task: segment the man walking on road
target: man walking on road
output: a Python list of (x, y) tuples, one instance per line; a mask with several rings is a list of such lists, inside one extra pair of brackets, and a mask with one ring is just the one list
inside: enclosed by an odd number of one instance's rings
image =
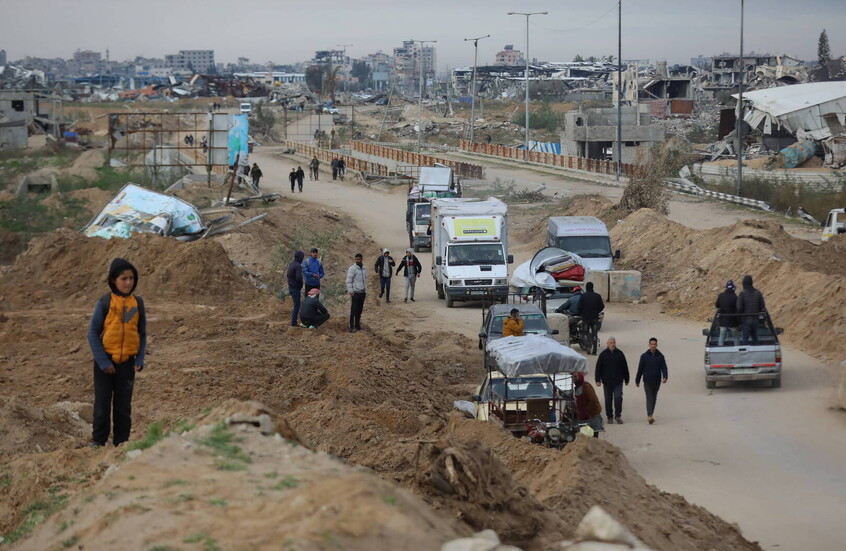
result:
[(291, 188), (291, 192), (294, 193), (297, 179), (297, 172), (295, 168), (292, 168), (292, 169), (289, 175), (289, 179)]
[(599, 315), (604, 309), (604, 303), (600, 295), (594, 291), (594, 287), (593, 282), (587, 282), (586, 286), (586, 291), (579, 302), (579, 313), (585, 326), (592, 337), (592, 341), (590, 353), (596, 355), (598, 343), (597, 331)]
[(325, 275), (325, 272), (322, 263), (319, 259), (319, 252), (317, 248), (311, 248), (310, 255), (303, 263), (303, 274), (305, 290), (306, 295), (312, 289), (317, 288), (319, 289), (321, 285), (321, 281)]
[(374, 270), (380, 277), (380, 291), (379, 298), (386, 294), (386, 303), (391, 303), (390, 298), (391, 280), (393, 272), (393, 269), (396, 265), (396, 263), (389, 253), (389, 249), (385, 248), (382, 255), (376, 259)]
[(753, 280), (751, 275), (745, 275), (742, 281), (743, 289), (737, 299), (737, 312), (740, 316), (742, 320), (742, 345), (749, 345), (750, 337), (753, 345), (759, 344), (758, 335), (758, 318), (760, 313), (766, 310), (763, 294), (759, 290), (753, 287)]
[(309, 165), (310, 169), (310, 179), (314, 181), (318, 181), (319, 172), (319, 168), (320, 162), (316, 156), (314, 156)]
[(337, 180), (339, 166), (338, 165), (339, 162), (337, 158), (333, 158), (330, 164), (331, 168), (332, 178), (333, 180)]
[(366, 269), (363, 265), (363, 257), (361, 253), (355, 254), (355, 263), (348, 268), (345, 282), (347, 290), (351, 298), (351, 307), (349, 319), (349, 330), (351, 334), (361, 330), (361, 317), (366, 296), (367, 278), (367, 273)]
[(600, 353), (596, 363), (595, 372), (596, 387), (603, 387), (605, 399), (605, 409), (608, 423), (612, 424), (615, 420), (619, 424), (624, 424), (621, 417), (623, 398), (623, 384), (628, 385), (630, 380), (630, 376), (626, 358), (623, 352), (616, 347), (616, 339), (612, 336), (607, 339), (607, 348)]
[(303, 267), (302, 263), (304, 258), (304, 251), (295, 251), (293, 259), (288, 266), (286, 274), (288, 286), (288, 290), (293, 302), (293, 307), (290, 326), (298, 327), (297, 318), (301, 303), (301, 291), (303, 287)]
[(668, 371), (665, 359), (663, 355), (657, 348), (657, 338), (649, 338), (649, 349), (641, 355), (636, 376), (636, 386), (640, 386), (641, 379), (643, 379), (646, 398), (646, 406), (649, 425), (653, 424), (655, 420), (653, 415), (657, 399), (658, 392), (662, 383), (666, 383), (668, 378)]
[(261, 170), (257, 164), (258, 163), (254, 163), (250, 172), (250, 177), (251, 175), (253, 185), (257, 192), (259, 189), (259, 181), (263, 175)]
[(397, 268), (396, 274), (399, 275), (400, 270), (404, 270), (405, 288), (405, 297), (403, 302), (407, 302), (409, 298), (409, 288), (410, 290), (410, 298), (413, 303), (415, 301), (414, 296), (416, 280), (420, 275), (422, 271), (422, 267), (418, 259), (413, 253), (413, 249), (409, 248)]
[(305, 174), (301, 167), (298, 167), (296, 173), (297, 181), (299, 190), (302, 194), (303, 188), (303, 183), (305, 175)]

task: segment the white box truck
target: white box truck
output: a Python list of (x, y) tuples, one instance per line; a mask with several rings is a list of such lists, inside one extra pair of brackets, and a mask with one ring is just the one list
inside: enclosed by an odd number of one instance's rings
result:
[(422, 248), (431, 248), (431, 236), (429, 232), (431, 217), (431, 199), (439, 197), (460, 197), (460, 187), (454, 181), (452, 168), (442, 165), (437, 165), (432, 167), (420, 167), (420, 176), (418, 182), (413, 185), (410, 184), (407, 198), (406, 225), (410, 245), (417, 253)]
[(508, 264), (513, 263), (513, 257), (508, 254), (507, 221), (507, 205), (495, 198), (481, 199), (444, 198), (432, 200), (432, 271), (439, 299), (446, 299), (447, 307), (452, 307), (455, 301), (480, 300), (492, 297), (504, 302), (508, 296)]
[(596, 217), (590, 216), (563, 216), (548, 218), (547, 246), (556, 247), (565, 251), (577, 254), (582, 258), (583, 264), (589, 271), (606, 271), (613, 270), (613, 260), (619, 258), (620, 254), (619, 250), (612, 254), (609, 232), (604, 223)]

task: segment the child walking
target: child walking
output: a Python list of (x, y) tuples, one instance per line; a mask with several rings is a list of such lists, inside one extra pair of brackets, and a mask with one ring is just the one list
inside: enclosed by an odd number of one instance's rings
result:
[(94, 357), (94, 386), (95, 392), (92, 439), (91, 446), (104, 446), (109, 439), (111, 418), (114, 424), (113, 443), (116, 447), (128, 440), (131, 428), (131, 404), (135, 373), (143, 369), (146, 344), (146, 318), (143, 300), (133, 295), (138, 281), (137, 269), (126, 260), (117, 257), (111, 264), (108, 275), (109, 293), (100, 298), (92, 315), (88, 331), (88, 341)]

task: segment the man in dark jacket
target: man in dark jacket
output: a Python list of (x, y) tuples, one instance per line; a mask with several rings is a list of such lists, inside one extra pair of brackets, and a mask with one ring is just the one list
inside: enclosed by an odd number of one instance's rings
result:
[(339, 166), (338, 165), (339, 162), (337, 158), (333, 158), (330, 164), (331, 168), (332, 178), (333, 180), (337, 180)]
[(390, 254), (389, 250), (385, 248), (382, 255), (379, 256), (376, 261), (374, 267), (374, 271), (380, 276), (380, 290), (379, 299), (384, 295), (386, 296), (386, 303), (391, 303), (390, 298), (391, 278), (393, 273), (393, 269), (396, 265), (396, 263)]
[(262, 172), (257, 163), (254, 163), (251, 169), (250, 174), (252, 181), (253, 185), (257, 192), (259, 189), (259, 183), (262, 176)]
[(594, 291), (594, 286), (592, 282), (587, 282), (586, 286), (586, 291), (579, 302), (579, 313), (588, 332), (592, 337), (591, 354), (596, 354), (598, 341), (597, 334), (599, 315), (604, 309), (604, 303), (600, 295)]
[(737, 337), (736, 328), (738, 327), (737, 304), (737, 297), (733, 280), (729, 280), (725, 286), (725, 291), (719, 294), (715, 304), (718, 311), (718, 315), (719, 335), (718, 346), (724, 346), (727, 334), (731, 339), (733, 344), (737, 344)]
[(305, 174), (302, 168), (298, 167), (296, 172), (296, 176), (299, 192), (301, 192), (302, 194), (303, 189), (303, 185)]
[(302, 264), (304, 257), (304, 252), (299, 250), (294, 253), (293, 259), (288, 266), (286, 276), (287, 276), (288, 290), (293, 302), (293, 308), (291, 318), (291, 326), (298, 327), (297, 318), (300, 310), (301, 300), (301, 291), (303, 287), (303, 269)]
[(630, 380), (630, 376), (626, 358), (623, 352), (616, 347), (616, 339), (612, 336), (607, 339), (607, 348), (600, 353), (596, 363), (595, 374), (596, 387), (603, 387), (605, 399), (605, 407), (608, 423), (612, 424), (615, 419), (618, 424), (624, 424), (621, 416), (623, 397), (623, 384), (628, 385)]
[(303, 325), (311, 329), (319, 327), (329, 319), (330, 315), (324, 305), (320, 302), (319, 298), (320, 290), (316, 288), (310, 290), (302, 306), (300, 318)]
[(636, 386), (640, 386), (641, 379), (643, 379), (646, 398), (646, 405), (649, 424), (653, 424), (655, 420), (653, 414), (657, 399), (657, 394), (662, 383), (666, 383), (668, 378), (668, 371), (665, 359), (663, 355), (657, 348), (657, 339), (653, 337), (649, 339), (649, 349), (641, 355), (636, 376)]
[(742, 345), (749, 345), (750, 337), (753, 345), (759, 344), (758, 333), (759, 314), (766, 310), (763, 294), (757, 289), (753, 287), (753, 280), (751, 275), (745, 275), (742, 281), (743, 289), (736, 299), (737, 314), (739, 314), (742, 320)]
[(405, 280), (405, 295), (404, 302), (408, 301), (410, 288), (410, 298), (413, 303), (415, 301), (414, 296), (416, 279), (419, 278), (422, 271), (422, 267), (417, 257), (413, 253), (413, 249), (409, 248), (397, 268), (396, 274), (398, 275), (402, 269)]
[(291, 172), (289, 174), (289, 180), (291, 188), (291, 193), (294, 193), (297, 180), (297, 172), (295, 168), (292, 168)]

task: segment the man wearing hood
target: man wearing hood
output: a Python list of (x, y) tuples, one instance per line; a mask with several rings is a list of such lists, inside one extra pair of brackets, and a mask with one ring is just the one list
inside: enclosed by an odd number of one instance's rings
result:
[(766, 310), (763, 294), (753, 286), (753, 280), (751, 275), (745, 275), (742, 281), (743, 289), (737, 298), (737, 314), (739, 314), (742, 320), (742, 345), (749, 345), (750, 337), (753, 345), (759, 344), (758, 335), (758, 318), (760, 313)]
[(413, 303), (415, 301), (414, 297), (416, 280), (421, 275), (422, 267), (412, 248), (407, 248), (406, 254), (398, 265), (396, 274), (399, 275), (400, 270), (404, 270), (405, 286), (405, 295), (404, 302), (408, 301), (410, 288), (410, 298)]
[(596, 431), (594, 436), (598, 438), (598, 431), (604, 430), (601, 413), (602, 413), (602, 408), (593, 386), (585, 380), (584, 374), (580, 372), (575, 372), (573, 378), (575, 388), (574, 392), (577, 416), (579, 421), (586, 421), (589, 426)]
[(380, 291), (379, 298), (386, 294), (386, 303), (391, 303), (390, 298), (391, 278), (393, 273), (393, 269), (396, 265), (396, 263), (390, 255), (390, 251), (386, 248), (385, 248), (382, 255), (378, 257), (375, 263), (374, 270), (380, 277)]
[(736, 330), (738, 326), (737, 305), (737, 297), (733, 280), (729, 280), (725, 286), (725, 291), (719, 294), (715, 304), (718, 316), (719, 334), (718, 346), (724, 346), (727, 334), (735, 345), (738, 345), (736, 338)]
[(131, 404), (135, 374), (143, 369), (146, 345), (146, 316), (143, 300), (133, 295), (138, 282), (138, 274), (136, 268), (126, 260), (117, 257), (111, 264), (107, 279), (110, 292), (99, 299), (90, 321), (87, 337), (94, 359), (94, 385), (95, 393), (93, 419), (92, 446), (103, 447), (108, 440), (113, 416), (113, 444), (117, 446), (128, 441), (131, 429)]
[(294, 253), (293, 260), (289, 263), (286, 274), (289, 294), (293, 302), (293, 307), (291, 317), (291, 326), (298, 327), (297, 318), (300, 310), (301, 302), (301, 292), (304, 283), (303, 278), (303, 266), (304, 252), (299, 250)]

